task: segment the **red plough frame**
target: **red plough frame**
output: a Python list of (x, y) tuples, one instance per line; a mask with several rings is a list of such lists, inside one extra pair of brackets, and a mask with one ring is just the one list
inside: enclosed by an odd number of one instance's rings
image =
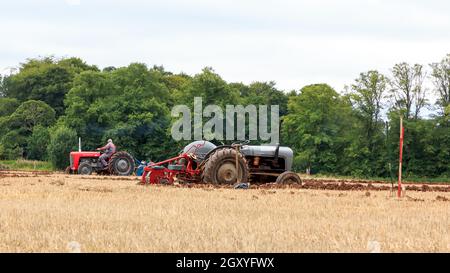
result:
[(201, 173), (201, 167), (194, 161), (196, 160), (195, 151), (205, 144), (198, 144), (191, 147), (195, 149), (193, 153), (188, 152), (180, 154), (179, 156), (162, 161), (157, 163), (153, 163), (145, 167), (143, 174), (141, 178), (141, 184), (173, 184), (176, 177), (182, 177), (186, 181), (198, 181)]

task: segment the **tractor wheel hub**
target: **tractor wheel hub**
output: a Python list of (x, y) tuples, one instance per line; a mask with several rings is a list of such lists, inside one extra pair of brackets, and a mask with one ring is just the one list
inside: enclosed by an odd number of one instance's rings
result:
[(227, 164), (223, 164), (218, 170), (217, 175), (218, 180), (222, 182), (223, 183), (231, 183), (236, 182), (237, 173), (236, 172), (236, 168), (234, 164), (230, 163), (225, 163)]
[(121, 172), (126, 172), (128, 170), (129, 166), (128, 161), (124, 159), (120, 159), (119, 161), (118, 159), (117, 166), (116, 164), (118, 170)]

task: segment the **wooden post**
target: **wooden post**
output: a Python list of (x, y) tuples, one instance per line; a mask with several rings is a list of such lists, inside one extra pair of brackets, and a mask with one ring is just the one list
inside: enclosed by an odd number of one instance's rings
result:
[(402, 167), (403, 149), (404, 133), (403, 120), (403, 119), (404, 118), (400, 117), (400, 138), (399, 157), (399, 169), (398, 186), (398, 190), (397, 195), (399, 199), (401, 197), (402, 189)]
[(239, 153), (239, 145), (236, 145), (236, 156), (235, 160), (236, 166), (236, 183), (237, 185), (240, 181), (239, 180), (239, 163), (238, 159)]

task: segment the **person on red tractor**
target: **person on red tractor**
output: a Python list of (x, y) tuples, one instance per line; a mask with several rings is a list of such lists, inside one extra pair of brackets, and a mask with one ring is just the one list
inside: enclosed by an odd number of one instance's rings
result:
[(104, 152), (99, 158), (103, 168), (106, 168), (107, 166), (107, 162), (106, 160), (110, 158), (115, 152), (116, 151), (116, 147), (113, 142), (112, 139), (108, 139), (107, 144), (104, 146), (100, 148), (97, 148), (98, 151), (104, 151)]

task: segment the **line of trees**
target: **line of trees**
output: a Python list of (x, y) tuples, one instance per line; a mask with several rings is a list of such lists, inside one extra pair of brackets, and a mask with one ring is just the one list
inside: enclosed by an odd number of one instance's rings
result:
[[(360, 177), (388, 177), (396, 172), (398, 147), (399, 116), (403, 116), (405, 120), (405, 172), (407, 176), (450, 177), (450, 54), (438, 62), (427, 66), (405, 63), (395, 64), (389, 76), (373, 70), (361, 73), (357, 79), (342, 92), (338, 92), (326, 84), (315, 84), (288, 92), (277, 89), (274, 82), (228, 83), (210, 68), (205, 68), (198, 75), (174, 74), (158, 66), (149, 68), (145, 64), (133, 63), (126, 67), (108, 67), (101, 70), (96, 65), (89, 65), (79, 58), (61, 58), (48, 57), (28, 60), (19, 66), (17, 72), (0, 77), (0, 159), (12, 159), (21, 158), (52, 161), (56, 167), (63, 168), (68, 165), (68, 152), (76, 148), (78, 135), (83, 139), (83, 148), (87, 150), (96, 148), (109, 138), (113, 138), (119, 149), (131, 151), (137, 158), (156, 161), (178, 152), (186, 143), (173, 141), (169, 133), (174, 120), (170, 115), (171, 108), (177, 104), (193, 105), (193, 97), (202, 96), (204, 104), (235, 105), (280, 105), (282, 144), (291, 146), (295, 152), (294, 167), (300, 171), (308, 170), (314, 173), (349, 175)], [(424, 118), (423, 113), (428, 108), (433, 108), (433, 115)], [(433, 93), (437, 101), (429, 101)], [(427, 88), (427, 80), (433, 88)]]

